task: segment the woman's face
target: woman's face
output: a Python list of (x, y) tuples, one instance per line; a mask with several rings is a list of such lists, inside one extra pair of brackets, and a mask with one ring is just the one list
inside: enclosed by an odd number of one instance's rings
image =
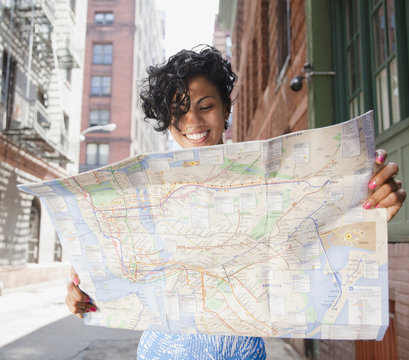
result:
[(188, 84), (189, 88), (188, 92), (190, 97), (190, 107), (188, 112), (180, 117), (178, 125), (179, 130), (173, 125), (170, 126), (170, 131), (173, 137), (182, 148), (188, 148), (205, 146), (210, 145), (222, 144), (222, 138), (224, 130), (224, 124), (229, 114), (222, 101), (216, 86), (203, 76), (196, 76), (190, 80)]

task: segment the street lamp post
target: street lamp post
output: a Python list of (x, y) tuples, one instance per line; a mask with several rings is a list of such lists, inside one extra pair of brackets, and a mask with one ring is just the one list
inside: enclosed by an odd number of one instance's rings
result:
[(102, 131), (111, 132), (115, 130), (117, 126), (115, 123), (109, 123), (109, 124), (93, 126), (87, 128), (80, 133), (80, 141), (84, 141), (85, 139), (85, 135), (90, 132), (98, 131)]

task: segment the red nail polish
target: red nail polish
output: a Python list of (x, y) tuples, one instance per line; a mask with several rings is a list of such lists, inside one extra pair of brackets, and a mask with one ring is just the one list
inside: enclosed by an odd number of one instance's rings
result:
[(370, 209), (372, 206), (370, 202), (368, 202), (370, 201), (367, 202), (362, 206), (366, 209)]
[(373, 181), (369, 183), (368, 187), (372, 190), (376, 188), (377, 186), (375, 182), (376, 181)]
[(376, 158), (376, 162), (381, 163), (385, 162), (383, 161), (385, 160), (383, 155), (378, 155)]
[(91, 307), (89, 310), (93, 312), (97, 311), (96, 310), (96, 308), (95, 307)]
[(89, 301), (90, 303), (90, 299), (88, 298), (83, 301), (88, 303)]

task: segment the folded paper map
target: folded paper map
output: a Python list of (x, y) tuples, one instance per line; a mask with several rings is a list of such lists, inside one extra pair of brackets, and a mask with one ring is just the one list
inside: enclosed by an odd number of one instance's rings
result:
[(243, 335), (276, 337), (342, 339), (381, 339), (388, 325), (387, 229), (385, 209), (364, 210), (362, 206), (374, 168), (375, 148), (372, 114), (368, 113), (347, 122), (323, 128), (297, 132), (271, 139), (141, 155), (78, 175), (36, 184), (21, 185), (21, 189), (40, 197), (52, 218), (64, 251), (82, 280), (80, 288), (90, 296), (99, 311), (85, 314), (85, 322), (94, 325), (142, 330), (146, 329), (170, 332)]

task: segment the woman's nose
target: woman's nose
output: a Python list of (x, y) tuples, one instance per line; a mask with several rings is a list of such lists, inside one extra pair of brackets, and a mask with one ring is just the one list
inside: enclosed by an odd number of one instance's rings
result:
[(188, 128), (193, 128), (200, 124), (202, 120), (199, 113), (193, 109), (191, 107), (188, 112), (185, 115), (185, 126)]

